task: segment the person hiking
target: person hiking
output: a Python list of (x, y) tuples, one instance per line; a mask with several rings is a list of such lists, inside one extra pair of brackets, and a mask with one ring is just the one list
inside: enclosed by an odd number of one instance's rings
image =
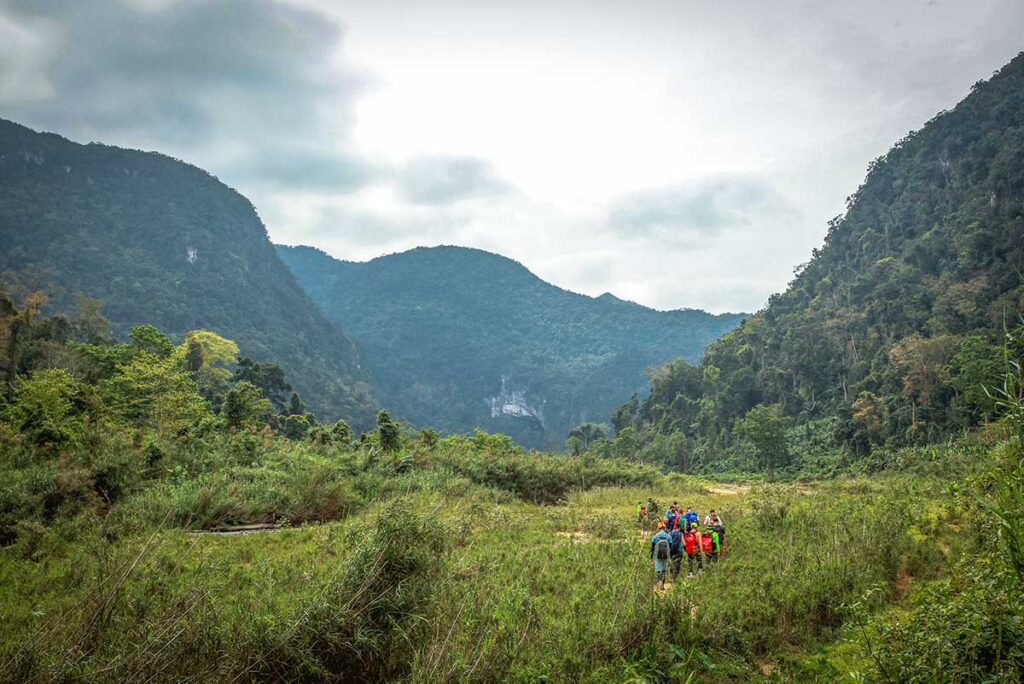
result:
[(657, 525), (661, 520), (657, 503), (653, 499), (649, 497), (646, 506), (647, 515), (645, 520), (650, 524), (651, 529), (655, 529)]
[(650, 550), (650, 557), (654, 562), (654, 567), (659, 584), (659, 589), (664, 589), (665, 576), (670, 560), (670, 555), (671, 541), (670, 536), (666, 533), (664, 524), (659, 521), (657, 534), (652, 536)]
[(692, 578), (694, 575), (694, 563), (696, 559), (699, 572), (703, 570), (703, 563), (701, 554), (699, 534), (696, 523), (693, 523), (691, 527), (683, 534), (683, 544), (684, 550), (687, 556), (688, 568), (688, 577)]
[(701, 550), (707, 559), (709, 563), (717, 562), (717, 558), (715, 554), (714, 532), (707, 531), (700, 535), (700, 542)]
[(666, 529), (670, 532), (676, 529), (679, 516), (674, 507), (670, 507), (665, 515)]
[[(709, 525), (706, 528), (716, 533), (717, 533), (719, 546), (724, 548), (725, 542), (725, 537), (726, 529), (720, 518), (717, 514), (713, 514)], [(719, 549), (719, 556), (721, 552)]]
[(685, 527), (687, 530), (698, 522), (699, 516), (692, 508), (688, 506), (684, 515)]
[(671, 572), (673, 580), (677, 579), (680, 573), (682, 557), (684, 552), (683, 532), (678, 525), (670, 533)]
[(641, 524), (646, 516), (646, 509), (643, 505), (642, 502), (638, 502), (636, 510), (638, 522)]
[(709, 525), (716, 524), (721, 524), (720, 516), (716, 513), (715, 509), (710, 509), (709, 512), (702, 523), (705, 527)]

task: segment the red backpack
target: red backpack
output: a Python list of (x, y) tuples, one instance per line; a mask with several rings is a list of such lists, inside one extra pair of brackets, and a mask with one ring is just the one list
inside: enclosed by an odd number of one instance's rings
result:
[(691, 532), (684, 533), (685, 550), (687, 554), (692, 556), (696, 553), (697, 549), (697, 543), (695, 534)]
[(712, 538), (710, 534), (706, 534), (701, 536), (701, 546), (702, 550), (706, 553), (712, 553), (714, 549), (713, 544)]

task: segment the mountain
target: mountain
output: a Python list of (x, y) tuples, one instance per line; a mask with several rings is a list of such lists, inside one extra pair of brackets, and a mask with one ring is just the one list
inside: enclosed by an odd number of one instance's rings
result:
[(163, 155), (96, 144), (81, 145), (52, 134), (39, 133), (9, 121), (0, 120), (0, 270), (41, 274), (56, 310), (72, 309), (77, 294), (100, 299), (116, 333), (122, 336), (135, 324), (149, 323), (178, 336), (192, 329), (210, 329), (237, 342), (244, 356), (280, 364), (311, 410), (326, 419), (343, 417), (361, 426), (371, 422), (373, 404), (358, 348), (316, 308), (278, 257), (250, 201), (203, 170)]
[(479, 250), (456, 247), (419, 248), (362, 263), (339, 261), (314, 248), (277, 246), (279, 254), (312, 298), (365, 349), (370, 372), (384, 404), (415, 425), (454, 431), (481, 429), (508, 433), (529, 446), (561, 446), (570, 428), (584, 421), (604, 421), (620, 396), (645, 389), (644, 369), (680, 355), (696, 361), (705, 345), (740, 323), (742, 314), (713, 315), (695, 310), (660, 312), (606, 294), (594, 299), (545, 283), (516, 261)]
[[(864, 450), (874, 444), (930, 441), (966, 429), (993, 416), (995, 407), (983, 388), (1002, 385), (1004, 331), (1020, 326), (1024, 302), (1024, 52), (986, 82), (979, 82), (954, 110), (941, 113), (869, 166), (866, 180), (848, 202), (846, 214), (830, 223), (825, 241), (784, 292), (771, 297), (767, 307), (707, 349), (701, 369), (678, 363), (653, 383), (652, 393), (635, 417), (648, 446), (667, 434), (679, 436), (671, 462), (716, 461), (734, 440), (737, 421), (758, 405), (768, 405), (781, 417), (819, 439)], [(1010, 344), (1010, 353), (1021, 352), (1024, 338)]]

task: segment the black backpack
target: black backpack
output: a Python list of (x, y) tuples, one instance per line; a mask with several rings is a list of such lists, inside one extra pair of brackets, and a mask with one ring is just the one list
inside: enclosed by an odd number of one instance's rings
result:
[(668, 539), (663, 538), (658, 540), (656, 547), (656, 558), (659, 560), (668, 560), (670, 556), (670, 549)]

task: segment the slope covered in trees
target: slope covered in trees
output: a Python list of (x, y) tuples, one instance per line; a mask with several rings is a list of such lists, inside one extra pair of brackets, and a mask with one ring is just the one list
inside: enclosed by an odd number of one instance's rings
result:
[(695, 310), (660, 312), (605, 294), (597, 299), (569, 292), (542, 281), (517, 262), (484, 251), (454, 247), (421, 248), (360, 263), (339, 261), (312, 247), (278, 247), (279, 253), (311, 297), (365, 349), (368, 365), (383, 403), (414, 424), (461, 432), (477, 427), (509, 434), (525, 445), (560, 447), (572, 425), (604, 418), (622, 395), (645, 390), (644, 369), (678, 356), (696, 361), (705, 345), (732, 328), (743, 318), (741, 314), (714, 315)]
[(623, 439), (646, 451), (650, 458), (685, 467), (737, 467), (756, 454), (768, 468), (841, 444), (862, 452), (879, 443), (902, 444), (938, 439), (991, 418), (997, 398), (985, 389), (1001, 386), (1005, 351), (1020, 359), (1024, 338), (1019, 331), (1024, 295), (1024, 53), (986, 82), (978, 83), (955, 109), (940, 114), (870, 165), (865, 182), (849, 200), (846, 214), (831, 222), (825, 241), (782, 294), (772, 296), (767, 307), (707, 349), (700, 367), (680, 360), (659, 372), (648, 400), (619, 408), (614, 417)]
[(136, 324), (153, 323), (177, 338), (190, 330), (207, 328), (237, 341), (243, 355), (259, 361), (276, 360), (312, 410), (325, 419), (343, 417), (361, 426), (373, 420), (372, 400), (357, 347), (314, 306), (276, 254), (256, 213), (247, 199), (202, 170), (166, 156), (97, 144), (81, 145), (52, 134), (42, 134), (0, 119), (0, 270), (17, 271), (15, 277), (49, 291), (53, 310), (70, 312), (81, 295), (97, 299), (121, 339)]

